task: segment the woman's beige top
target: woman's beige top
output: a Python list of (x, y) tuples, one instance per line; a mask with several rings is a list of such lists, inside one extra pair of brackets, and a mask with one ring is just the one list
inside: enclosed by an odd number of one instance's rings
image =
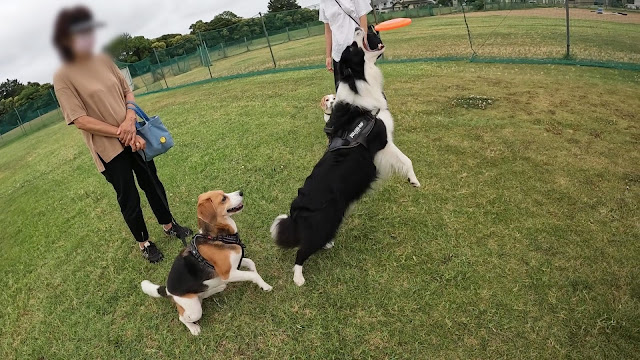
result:
[[(125, 120), (126, 112), (126, 97), (131, 91), (121, 72), (109, 58), (103, 55), (98, 55), (85, 62), (79, 63), (72, 63), (63, 65), (54, 76), (54, 89), (66, 121), (70, 125), (81, 116), (88, 116), (117, 127)], [(107, 163), (123, 151), (124, 147), (117, 138), (97, 135), (81, 130), (84, 139), (100, 172), (105, 170), (100, 158)]]

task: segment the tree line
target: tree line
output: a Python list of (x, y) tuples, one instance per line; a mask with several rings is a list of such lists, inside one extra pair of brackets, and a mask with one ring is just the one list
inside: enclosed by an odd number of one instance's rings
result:
[(150, 57), (150, 63), (157, 63), (153, 50), (157, 50), (159, 61), (163, 62), (170, 58), (195, 52), (202, 41), (209, 47), (214, 47), (221, 44), (225, 45), (251, 38), (264, 36), (263, 23), (268, 32), (277, 31), (290, 27), (299, 27), (318, 20), (318, 11), (299, 7), (296, 0), (270, 0), (268, 6), (268, 12), (261, 17), (243, 18), (230, 11), (225, 11), (217, 15), (210, 21), (199, 20), (189, 26), (190, 34), (166, 34), (156, 38), (149, 39), (142, 36), (132, 36), (126, 33), (116, 38), (104, 48), (116, 60), (126, 63), (134, 63)]
[(6, 114), (14, 111), (28, 104), (35, 109), (45, 107), (53, 102), (50, 91), (53, 87), (50, 83), (41, 84), (37, 82), (29, 82), (25, 84), (16, 79), (8, 79), (0, 84), (0, 117)]

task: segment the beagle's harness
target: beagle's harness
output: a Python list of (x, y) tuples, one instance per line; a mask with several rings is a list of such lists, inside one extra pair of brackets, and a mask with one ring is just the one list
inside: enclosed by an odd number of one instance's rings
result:
[(377, 119), (377, 115), (381, 112), (379, 108), (375, 113), (369, 113), (362, 115), (354, 127), (346, 128), (334, 134), (334, 127), (325, 126), (324, 131), (327, 135), (329, 139), (329, 142), (327, 151), (334, 151), (340, 149), (354, 148), (359, 145), (363, 145), (366, 149), (368, 147), (367, 138), (374, 127)]
[(189, 248), (189, 252), (206, 268), (211, 270), (215, 270), (214, 266), (202, 256), (199, 252), (197, 247), (197, 243), (198, 239), (204, 239), (207, 241), (219, 241), (225, 244), (234, 245), (240, 246), (242, 250), (241, 255), (240, 261), (237, 268), (240, 269), (240, 266), (245, 255), (245, 246), (240, 239), (238, 233), (231, 235), (219, 235), (214, 237), (209, 235), (199, 234), (194, 235), (191, 241)]

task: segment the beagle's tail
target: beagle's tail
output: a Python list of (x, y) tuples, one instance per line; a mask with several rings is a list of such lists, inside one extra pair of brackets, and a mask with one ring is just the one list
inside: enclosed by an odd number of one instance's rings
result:
[(140, 283), (143, 292), (152, 297), (158, 298), (163, 297), (167, 297), (166, 286), (162, 286), (156, 285), (147, 280), (145, 280)]

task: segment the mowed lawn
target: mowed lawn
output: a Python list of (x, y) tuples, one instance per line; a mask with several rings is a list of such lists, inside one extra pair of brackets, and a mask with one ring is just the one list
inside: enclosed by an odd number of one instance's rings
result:
[[(332, 89), (331, 76), (322, 70), (294, 72), (199, 85), (139, 98), (139, 103), (152, 114), (159, 114), (175, 136), (176, 147), (156, 160), (177, 220), (194, 227), (196, 196), (210, 189), (245, 190), (246, 209), (235, 218), (249, 255), (273, 290), (267, 294), (251, 283), (234, 284), (205, 302), (201, 336), (193, 337), (179, 320), (169, 300), (148, 298), (138, 287), (143, 278), (162, 284), (182, 244), (164, 237), (145, 202), (143, 206), (152, 237), (166, 254), (166, 261), (153, 266), (142, 259), (120, 215), (113, 190), (96, 170), (77, 130), (59, 123), (0, 147), (0, 304), (0, 359), (222, 359), (237, 358), (280, 359), (579, 358), (637, 359), (640, 347), (640, 151), (640, 73), (564, 66), (489, 65), (454, 62), (382, 66), (387, 79), (386, 93), (396, 120), (396, 143), (412, 159), (423, 188), (413, 189), (401, 177), (384, 181), (357, 204), (339, 232), (334, 249), (318, 253), (305, 264), (306, 283), (301, 289), (292, 283), (293, 251), (276, 249), (267, 231), (274, 217), (287, 211), (296, 191), (326, 148), (319, 98)], [(455, 96), (488, 95), (496, 101), (486, 110), (451, 107)]]
[[(475, 51), (480, 58), (534, 58), (561, 59), (566, 53), (566, 27), (563, 8), (538, 8), (524, 10), (475, 12), (469, 14), (468, 21)], [(596, 15), (587, 9), (571, 9), (571, 35), (572, 57), (581, 60), (589, 60), (640, 63), (640, 34), (637, 30), (640, 25), (640, 13), (630, 12), (627, 16), (613, 15)], [(385, 58), (391, 60), (442, 57), (468, 57), (472, 54), (462, 14), (454, 14), (413, 19), (411, 26), (383, 33), (382, 37), (387, 47)], [(214, 61), (209, 71), (206, 67), (199, 67), (174, 77), (166, 67), (167, 85), (172, 87), (210, 78), (263, 70), (274, 69), (269, 48), (264, 48)], [(325, 46), (323, 36), (314, 36), (273, 46), (273, 53), (279, 68), (324, 64)], [(135, 78), (136, 85), (142, 92), (147, 91), (141, 78)], [(149, 90), (156, 90), (164, 86), (163, 81), (149, 86)]]

